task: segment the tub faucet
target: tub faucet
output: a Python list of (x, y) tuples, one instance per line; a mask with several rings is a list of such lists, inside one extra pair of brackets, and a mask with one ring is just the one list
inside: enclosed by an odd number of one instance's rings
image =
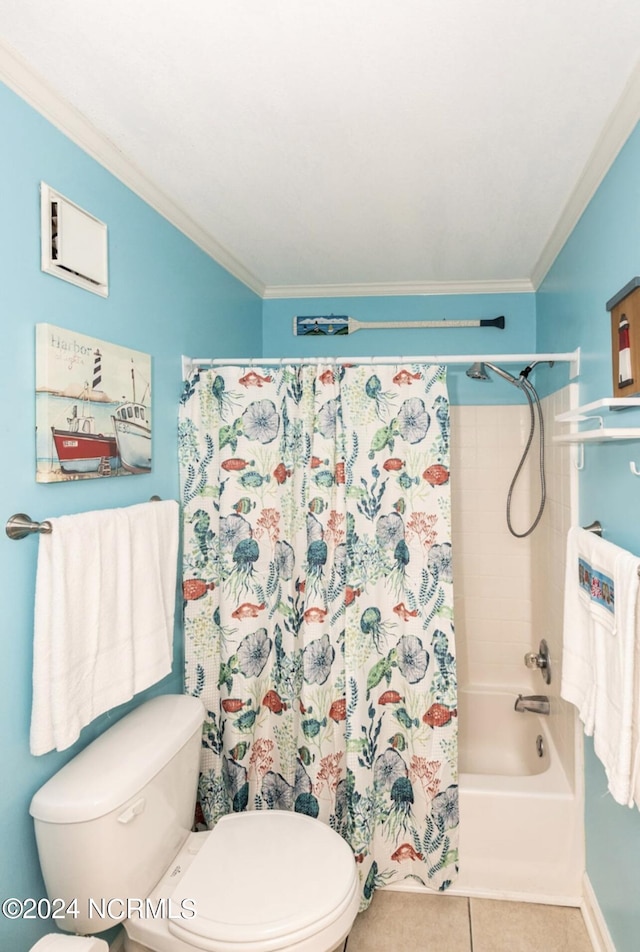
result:
[(520, 693), (515, 702), (514, 709), (519, 712), (530, 712), (545, 715), (550, 715), (550, 702), (548, 697), (544, 695), (538, 695), (524, 696)]

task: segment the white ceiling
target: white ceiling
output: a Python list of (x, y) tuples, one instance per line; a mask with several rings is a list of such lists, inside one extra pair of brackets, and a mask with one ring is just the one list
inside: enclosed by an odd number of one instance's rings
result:
[[(9, 52), (55, 95), (46, 100), (50, 111), (69, 103), (110, 142), (117, 175), (131, 162), (133, 187), (154, 192), (154, 205), (262, 294), (379, 290), (499, 286), (526, 289), (540, 279), (613, 156), (640, 113), (640, 0), (129, 0), (0, 0), (0, 37), (7, 65)], [(0, 57), (0, 77), (18, 89), (14, 76)]]

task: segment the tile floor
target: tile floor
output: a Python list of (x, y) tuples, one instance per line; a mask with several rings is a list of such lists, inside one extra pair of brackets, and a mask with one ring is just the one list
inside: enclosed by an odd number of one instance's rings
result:
[(475, 952), (593, 952), (580, 911), (576, 908), (405, 892), (377, 891), (368, 910), (358, 916), (345, 945), (346, 952)]

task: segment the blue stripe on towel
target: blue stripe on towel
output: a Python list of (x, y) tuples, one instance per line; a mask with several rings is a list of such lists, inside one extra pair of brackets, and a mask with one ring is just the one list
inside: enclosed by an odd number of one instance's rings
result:
[(584, 558), (578, 558), (579, 588), (588, 595), (590, 599), (612, 613), (615, 613), (614, 594), (614, 583), (611, 578), (596, 570)]

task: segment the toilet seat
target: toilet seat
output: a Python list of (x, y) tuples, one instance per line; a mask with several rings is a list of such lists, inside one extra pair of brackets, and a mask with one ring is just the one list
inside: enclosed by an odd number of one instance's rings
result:
[(216, 952), (266, 952), (291, 947), (326, 930), (342, 928), (341, 918), (346, 917), (345, 934), (351, 925), (359, 904), (359, 882), (353, 854), (346, 842), (322, 822), (300, 814), (278, 811), (255, 811), (223, 817), (218, 823), (170, 896), (176, 909), (187, 899), (194, 903), (197, 914), (192, 918), (171, 919), (168, 923), (168, 932), (192, 946)]

